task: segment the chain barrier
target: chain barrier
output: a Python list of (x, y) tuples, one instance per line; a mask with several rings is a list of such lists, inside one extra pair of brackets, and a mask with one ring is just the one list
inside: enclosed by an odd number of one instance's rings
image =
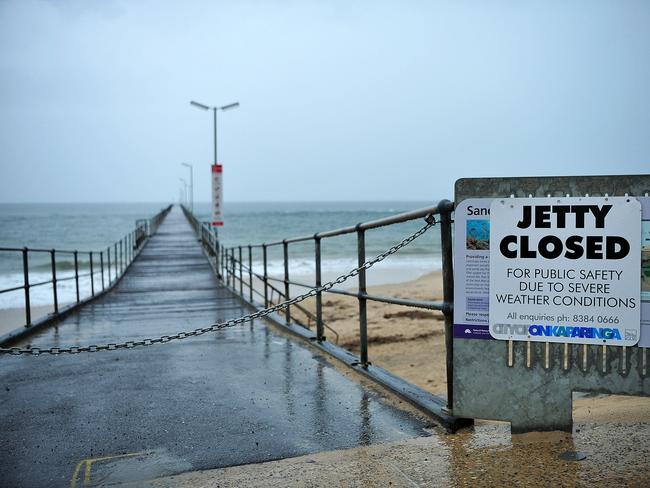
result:
[(362, 270), (366, 270), (403, 248), (419, 237), (436, 224), (435, 216), (431, 214), (425, 218), (426, 224), (418, 230), (384, 252), (365, 262), (360, 266), (319, 287), (311, 289), (305, 293), (262, 310), (234, 319), (189, 331), (185, 331), (170, 335), (165, 335), (156, 338), (97, 345), (41, 348), (37, 347), (19, 348), (0, 348), (0, 354), (9, 355), (35, 355), (48, 354), (57, 355), (66, 353), (71, 354), (76, 354), (84, 352), (96, 352), (104, 350), (131, 349), (137, 347), (146, 346), (174, 341), (202, 335), (206, 333), (216, 331), (245, 323), (255, 319), (264, 317), (315, 296), (334, 287), (359, 274)]

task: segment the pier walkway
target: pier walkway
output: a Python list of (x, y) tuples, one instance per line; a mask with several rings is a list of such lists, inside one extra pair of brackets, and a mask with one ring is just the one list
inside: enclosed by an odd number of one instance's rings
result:
[[(0, 485), (15, 487), (93, 486), (155, 478), (188, 471), (256, 463), (322, 451), (347, 448), (426, 435), (427, 420), (399, 407), (371, 386), (361, 384), (351, 373), (339, 371), (329, 359), (310, 347), (258, 322), (163, 345), (75, 355), (0, 357), (0, 432)], [(20, 344), (46, 347), (108, 343), (161, 336), (244, 315), (249, 311), (237, 297), (218, 283), (180, 209), (174, 208), (115, 289), (65, 318), (56, 328), (47, 329)]]

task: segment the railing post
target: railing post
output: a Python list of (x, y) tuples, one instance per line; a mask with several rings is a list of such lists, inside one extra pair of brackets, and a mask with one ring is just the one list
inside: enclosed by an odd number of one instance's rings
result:
[(217, 239), (215, 235), (214, 242), (215, 266), (215, 269), (217, 273), (217, 277), (221, 279), (220, 260), (220, 247), (218, 239)]
[(56, 264), (55, 251), (53, 248), (50, 252), (51, 258), (51, 271), (52, 277), (53, 297), (54, 313), (57, 314), (58, 312), (58, 292), (57, 287)]
[(225, 274), (225, 268), (224, 263), (225, 265), (224, 249), (222, 245), (219, 245), (219, 261), (220, 273), (222, 281), (225, 282), (226, 277)]
[(95, 296), (94, 285), (94, 276), (93, 257), (93, 251), (89, 252), (90, 269), (91, 287), (91, 296)]
[[(367, 316), (366, 281), (366, 271), (363, 267), (358, 274), (358, 293), (359, 315), (360, 358), (360, 365), (365, 368), (369, 364), (368, 359), (367, 323)], [(365, 262), (365, 231), (359, 226), (357, 226), (358, 267), (361, 267)]]
[(80, 300), (79, 286), (79, 282), (78, 263), (78, 253), (76, 249), (74, 252), (74, 264), (75, 280), (76, 296), (76, 300), (78, 304)]
[(102, 290), (103, 292), (105, 288), (104, 281), (104, 266), (103, 251), (100, 251), (100, 264), (101, 282)]
[(107, 249), (107, 276), (108, 284), (110, 287), (111, 281), (111, 258), (110, 245)]
[(453, 304), (454, 300), (453, 279), (452, 233), (452, 228), (451, 215), (453, 211), (453, 203), (447, 200), (443, 200), (439, 204), (441, 223), (440, 229), (441, 233), (442, 266), (443, 288), (443, 311), (445, 319), (446, 374), (447, 376), (447, 408), (451, 411), (453, 408)]
[[(290, 299), (289, 271), (288, 256), (288, 244), (286, 240), (283, 240), (283, 249), (284, 267), (285, 301)], [(291, 315), (290, 306), (286, 306), (285, 319), (285, 323), (290, 326), (291, 319)]]
[(115, 267), (114, 265), (115, 271), (115, 280), (117, 280), (118, 274), (118, 259), (117, 242), (115, 242), (114, 245), (114, 259)]
[(120, 275), (123, 271), (124, 267), (124, 261), (123, 242), (123, 238), (121, 238), (119, 243), (120, 263)]
[(28, 250), (25, 246), (22, 251), (23, 262), (24, 282), (25, 306), (25, 316), (26, 322), (25, 327), (31, 327), (31, 315), (30, 294), (29, 273)]
[(236, 266), (235, 253), (235, 249), (233, 246), (231, 249), (231, 269), (232, 287), (233, 291), (236, 291)]
[(263, 270), (264, 292), (264, 305), (267, 309), (269, 305), (268, 288), (268, 281), (267, 258), (267, 244), (262, 244), (263, 252)]
[(229, 248), (229, 272), (228, 270), (229, 276), (229, 284), (233, 289), (234, 291), (235, 287), (235, 274), (234, 269), (235, 271), (234, 265), (235, 267), (234, 260), (234, 248)]
[(248, 269), (249, 279), (249, 300), (252, 304), (253, 300), (253, 282), (252, 261), (252, 249), (251, 245), (248, 245), (248, 265), (249, 271)]
[[(321, 238), (316, 234), (314, 235), (315, 253), (315, 287), (317, 288), (322, 285), (321, 266)], [(322, 316), (322, 292), (318, 291), (316, 295), (316, 330), (317, 340), (321, 341), (325, 340), (324, 332), (324, 328)]]
[(238, 245), (239, 270), (239, 293), (242, 298), (243, 296), (243, 273), (242, 252), (242, 247)]

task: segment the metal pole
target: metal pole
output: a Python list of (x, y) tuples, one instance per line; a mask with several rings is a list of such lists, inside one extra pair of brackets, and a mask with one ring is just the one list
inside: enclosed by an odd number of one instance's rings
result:
[(31, 316), (30, 295), (29, 272), (28, 254), (28, 250), (25, 246), (22, 251), (23, 260), (24, 282), (25, 304), (25, 314), (26, 322), (25, 326), (27, 327), (31, 326)]
[(214, 165), (218, 164), (217, 151), (217, 107), (213, 107), (213, 118), (214, 124), (213, 122), (214, 134)]
[[(321, 341), (325, 340), (324, 331), (324, 327), (322, 317), (322, 292), (318, 291), (316, 295), (316, 326), (317, 340)], [(320, 287), (322, 278), (321, 273), (321, 239), (316, 235), (314, 236), (315, 244), (315, 287)]]
[(220, 276), (223, 282), (224, 280), (225, 282), (225, 272), (224, 263), (225, 263), (223, 246), (219, 245), (219, 256)]
[(118, 258), (117, 243), (118, 242), (114, 243), (114, 257), (115, 279), (117, 279), (118, 273)]
[(243, 297), (243, 273), (242, 252), (242, 247), (240, 246), (238, 247), (239, 267), (239, 278), (240, 284), (239, 282), (240, 287), (240, 291), (239, 295)]
[(266, 309), (269, 305), (268, 286), (267, 257), (267, 244), (262, 244), (263, 252), (263, 270), (264, 292), (264, 305)]
[(442, 261), (443, 289), (443, 311), (445, 319), (446, 374), (447, 376), (447, 408), (451, 411), (453, 408), (453, 304), (454, 300), (453, 281), (452, 231), (451, 216), (453, 209), (453, 203), (445, 200), (439, 203), (441, 222), (441, 239)]
[(90, 269), (91, 287), (91, 294), (93, 297), (95, 293), (94, 288), (94, 278), (93, 257), (93, 253), (89, 252)]
[(79, 283), (78, 262), (78, 253), (75, 249), (74, 254), (74, 262), (75, 276), (76, 298), (77, 303), (79, 303), (80, 299), (79, 288)]
[(58, 313), (58, 292), (57, 287), (56, 264), (55, 251), (53, 248), (50, 252), (51, 256), (51, 266), (52, 280), (53, 294), (54, 314)]
[(111, 281), (111, 260), (110, 245), (107, 249), (107, 269), (108, 277), (107, 275), (108, 280), (108, 284), (110, 287)]
[(220, 266), (220, 257), (219, 255), (220, 251), (220, 247), (218, 239), (215, 236), (214, 243), (215, 265), (215, 269), (217, 273), (217, 277), (221, 279)]
[(234, 247), (229, 251), (231, 251), (230, 256), (231, 269), (232, 287), (233, 291), (236, 290), (236, 267), (235, 258)]
[[(367, 318), (366, 282), (366, 271), (363, 267), (358, 274), (358, 282), (359, 322), (360, 348), (360, 360), (361, 366), (365, 368), (368, 364)], [(358, 255), (358, 266), (361, 267), (365, 261), (365, 231), (358, 227), (357, 233)]]
[(100, 254), (100, 258), (101, 278), (102, 290), (103, 292), (105, 288), (104, 279), (104, 266), (103, 251), (101, 251)]
[(251, 245), (248, 245), (248, 265), (249, 271), (248, 269), (249, 281), (249, 300), (252, 304), (253, 300), (253, 282), (252, 261), (252, 250)]
[[(285, 300), (289, 300), (290, 296), (289, 274), (288, 257), (288, 243), (283, 239), (283, 250), (284, 264), (284, 268)], [(285, 321), (287, 325), (290, 325), (291, 317), (290, 306), (286, 306)]]
[(232, 248), (229, 248), (227, 252), (228, 258), (228, 286), (230, 287), (232, 281), (232, 285), (234, 289), (233, 267), (233, 252)]

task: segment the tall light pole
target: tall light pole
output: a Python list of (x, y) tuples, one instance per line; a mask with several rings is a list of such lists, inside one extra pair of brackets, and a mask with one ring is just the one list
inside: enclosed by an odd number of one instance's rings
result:
[(221, 106), (210, 106), (191, 100), (190, 104), (195, 107), (206, 111), (213, 110), (214, 146), (214, 160), (211, 166), (212, 184), (212, 227), (218, 227), (223, 225), (223, 174), (222, 176), (223, 167), (218, 163), (217, 140), (217, 110), (225, 111), (239, 107), (239, 102), (236, 102)]
[(185, 205), (187, 205), (187, 183), (185, 179), (181, 178), (178, 179), (183, 183), (184, 206)]
[(193, 166), (190, 164), (182, 162), (181, 165), (186, 167), (189, 168), (190, 172), (190, 195), (189, 199), (190, 203), (189, 204), (191, 212), (193, 213), (194, 211), (193, 203), (194, 203), (193, 182)]
[(239, 102), (236, 102), (229, 104), (221, 106), (213, 106), (213, 107), (194, 101), (190, 101), (190, 104), (195, 107), (204, 110), (213, 110), (213, 127), (214, 139), (213, 137), (214, 145), (214, 159), (213, 164), (218, 164), (217, 141), (217, 110), (222, 110), (223, 111), (233, 109), (239, 107)]

